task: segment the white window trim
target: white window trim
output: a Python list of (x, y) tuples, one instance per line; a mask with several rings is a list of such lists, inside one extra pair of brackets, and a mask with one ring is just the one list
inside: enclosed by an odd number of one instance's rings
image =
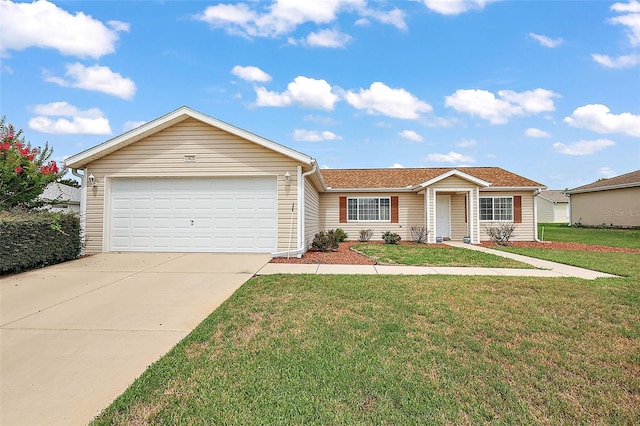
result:
[[(513, 222), (515, 214), (514, 209), (514, 205), (513, 196), (501, 196), (495, 195), (497, 196), (480, 196), (478, 202), (478, 217), (480, 222), (488, 223), (491, 222)], [(502, 220), (498, 219), (492, 219), (490, 220), (482, 219), (482, 199), (487, 199), (489, 198), (493, 199), (500, 198), (509, 198), (511, 203), (511, 219)], [(495, 216), (495, 203), (492, 206), (492, 216)]]
[[(391, 223), (391, 208), (392, 210), (391, 201), (391, 197), (347, 197), (347, 222), (354, 223), (358, 222), (365, 223)], [(380, 200), (384, 199), (389, 201), (389, 220), (363, 220), (357, 219), (355, 220), (349, 219), (349, 200), (358, 200), (358, 208), (359, 206), (359, 200), (364, 199), (376, 199)], [(380, 203), (378, 206), (378, 213), (380, 213)], [(357, 212), (359, 217), (359, 207)]]

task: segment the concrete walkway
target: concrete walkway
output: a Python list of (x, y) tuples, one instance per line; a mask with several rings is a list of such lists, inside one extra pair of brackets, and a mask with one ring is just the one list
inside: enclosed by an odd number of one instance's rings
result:
[(446, 242), (448, 245), (461, 248), (480, 251), (511, 259), (534, 266), (538, 269), (491, 268), (473, 267), (444, 267), (389, 265), (342, 265), (320, 264), (299, 264), (269, 263), (259, 270), (257, 275), (283, 274), (341, 274), (392, 275), (396, 274), (409, 275), (431, 275), (435, 274), (458, 275), (512, 276), (527, 277), (574, 277), (591, 280), (599, 278), (609, 278), (617, 276), (605, 273), (543, 260), (459, 242)]

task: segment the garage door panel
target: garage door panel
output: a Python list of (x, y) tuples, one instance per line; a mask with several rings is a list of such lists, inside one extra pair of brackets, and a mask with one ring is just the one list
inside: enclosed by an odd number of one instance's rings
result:
[(161, 251), (236, 252), (240, 251), (259, 252), (271, 252), (276, 249), (277, 211), (276, 178), (217, 178), (195, 179), (115, 179), (112, 183), (111, 210), (111, 251)]

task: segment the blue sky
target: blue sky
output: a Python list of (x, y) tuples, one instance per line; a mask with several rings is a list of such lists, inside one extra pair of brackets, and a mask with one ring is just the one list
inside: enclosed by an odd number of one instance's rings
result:
[(1, 0), (2, 12), (0, 26), (0, 114), (23, 131), (34, 146), (49, 142), (58, 161), (184, 105), (310, 155), (327, 168), (499, 166), (559, 190), (640, 169), (640, 2), (443, 0), (401, 1), (336, 0), (306, 1), (47, 1), (25, 2)]

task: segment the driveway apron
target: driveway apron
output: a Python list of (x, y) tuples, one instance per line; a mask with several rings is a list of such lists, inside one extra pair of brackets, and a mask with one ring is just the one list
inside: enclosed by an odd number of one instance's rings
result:
[(103, 254), (0, 279), (0, 425), (25, 425), (86, 424), (119, 395), (152, 363), (157, 360), (177, 343), (270, 260), (270, 255), (222, 254), (129, 253), (125, 254)]

